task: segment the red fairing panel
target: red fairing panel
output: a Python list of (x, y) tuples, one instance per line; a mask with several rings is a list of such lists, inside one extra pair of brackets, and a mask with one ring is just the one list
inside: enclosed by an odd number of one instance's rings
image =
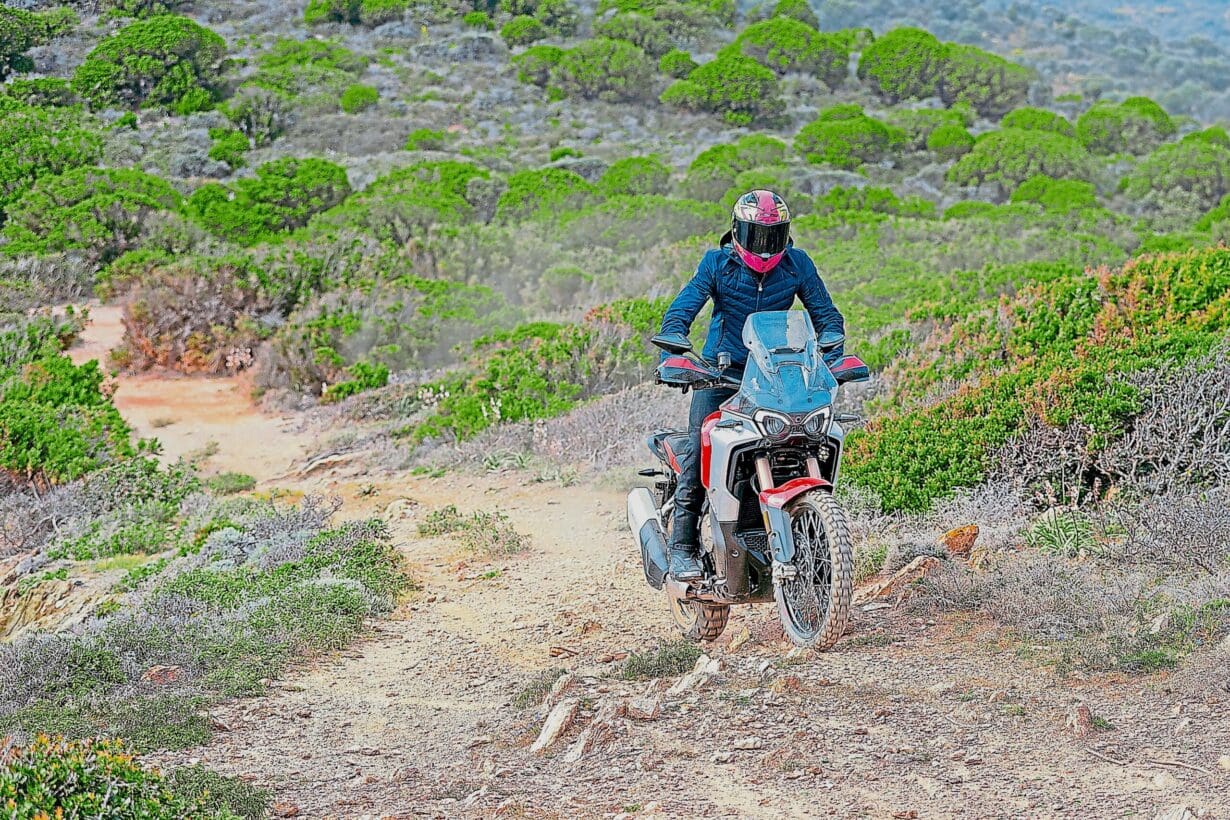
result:
[(792, 480), (778, 487), (763, 491), (759, 495), (760, 504), (777, 509), (780, 509), (796, 497), (816, 488), (832, 488), (830, 482), (815, 477), (800, 477)]
[(669, 464), (676, 474), (682, 474), (682, 468), (677, 459), (668, 442), (663, 441), (662, 446), (667, 456)]
[(702, 424), (701, 433), (701, 464), (700, 468), (702, 484), (706, 489), (710, 489), (710, 477), (711, 473), (710, 466), (712, 445), (711, 438), (712, 431), (721, 418), (720, 410), (709, 415)]
[(830, 368), (830, 371), (836, 375), (841, 372), (859, 367), (866, 367), (865, 363), (857, 356), (849, 355), (841, 359)]

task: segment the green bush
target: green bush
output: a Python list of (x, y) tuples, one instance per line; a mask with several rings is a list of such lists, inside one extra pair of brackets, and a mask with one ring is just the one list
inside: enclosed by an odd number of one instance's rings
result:
[(206, 479), (205, 486), (216, 495), (233, 495), (250, 491), (256, 488), (256, 479), (250, 475), (234, 472), (224, 472)]
[(498, 219), (509, 222), (538, 217), (554, 217), (570, 203), (574, 206), (595, 193), (595, 188), (576, 173), (560, 168), (549, 167), (541, 169), (517, 172), (509, 177), (507, 190), (499, 197), (496, 214)]
[(946, 51), (945, 45), (928, 32), (915, 28), (899, 28), (888, 32), (863, 49), (857, 69), (858, 77), (871, 85), (872, 89), (887, 101), (894, 104), (904, 100), (930, 97), (938, 94), (940, 81), (945, 69)]
[[(1203, 130), (1190, 133), (1183, 137), (1183, 141), (1200, 141), (1222, 146), (1230, 149), (1230, 136), (1224, 128), (1215, 126)], [(17, 85), (15, 82), (10, 85)]]
[(1130, 153), (1139, 155), (1148, 153), (1174, 134), (1177, 128), (1165, 111), (1153, 101), (1144, 97), (1132, 97), (1118, 104), (1103, 101), (1096, 104), (1077, 119), (1076, 129), (1077, 137), (1087, 150), (1096, 154)]
[(58, 78), (39, 78), (37, 79), (14, 79), (1, 89), (11, 98), (26, 105), (36, 107), (58, 107), (74, 105), (79, 101), (69, 81)]
[[(266, 112), (284, 106), (286, 100), (313, 95), (316, 100), (333, 100), (333, 105), (337, 105), (336, 98), (365, 71), (368, 59), (337, 43), (311, 38), (304, 40), (285, 38), (276, 41), (270, 49), (257, 57), (257, 71), (241, 84), (238, 94), (251, 93), (250, 89), (262, 89), (273, 96), (255, 97), (250, 104), (259, 104), (258, 109)], [(278, 111), (278, 119), (284, 119), (286, 113)]]
[(374, 86), (355, 84), (345, 88), (340, 98), (340, 106), (345, 113), (352, 114), (358, 113), (375, 105), (380, 97), (378, 91)]
[(243, 85), (223, 107), (223, 112), (239, 131), (249, 139), (254, 146), (265, 146), (281, 135), (289, 120), (290, 98), (284, 94), (254, 85)]
[(686, 79), (676, 81), (660, 96), (663, 103), (688, 110), (721, 113), (727, 122), (737, 125), (748, 125), (759, 120), (775, 120), (784, 110), (784, 105), (779, 96), (779, 87), (776, 74), (750, 58), (726, 54), (693, 70)]
[(653, 86), (654, 64), (642, 50), (629, 43), (610, 39), (598, 38), (585, 42), (573, 49), (565, 51), (551, 72), (551, 85), (558, 88), (566, 95), (614, 102), (643, 100)]
[(936, 215), (934, 203), (916, 196), (912, 196), (902, 200), (889, 188), (874, 186), (850, 187), (837, 186), (816, 200), (816, 209), (819, 214), (855, 211), (932, 218)]
[(354, 25), (376, 26), (401, 18), (409, 6), (408, 0), (310, 0), (304, 12), (304, 21), (310, 25), (331, 22), (348, 23)]
[(973, 124), (975, 118), (972, 109), (965, 105), (959, 104), (950, 109), (940, 109), (922, 108), (918, 109), (900, 108), (890, 109), (886, 115), (889, 123), (905, 132), (908, 142), (908, 146), (914, 150), (924, 150), (928, 139), (933, 131), (941, 126), (952, 125), (967, 128)]
[(190, 4), (191, 0), (103, 0), (97, 5), (108, 10), (111, 15), (142, 18), (165, 14), (173, 13)]
[(892, 150), (906, 141), (904, 133), (866, 115), (859, 105), (837, 105), (824, 110), (815, 121), (800, 130), (795, 139), (795, 149), (812, 163), (828, 163), (840, 168), (854, 169), (868, 162), (875, 162), (887, 157)]
[(692, 72), (698, 65), (689, 52), (679, 49), (674, 49), (662, 55), (657, 66), (660, 72), (676, 79), (683, 78)]
[(209, 132), (212, 142), (209, 154), (210, 158), (218, 161), (225, 162), (232, 170), (241, 168), (246, 165), (245, 155), (252, 147), (248, 136), (238, 130), (231, 128), (211, 128)]
[(960, 125), (950, 123), (938, 126), (928, 135), (926, 143), (927, 149), (937, 154), (940, 159), (947, 161), (956, 160), (973, 150), (975, 139), (965, 128)]
[(753, 169), (783, 165), (791, 149), (782, 141), (766, 135), (755, 134), (742, 137), (733, 144), (718, 144), (700, 153), (691, 163), (681, 188), (687, 196), (701, 200), (713, 200), (735, 185), (739, 174)]
[(157, 771), (144, 767), (122, 742), (113, 740), (66, 741), (39, 736), (26, 746), (15, 749), (0, 767), (0, 801), (12, 817), (30, 818), (49, 817), (190, 817), (227, 819), (237, 817), (227, 808), (208, 808), (201, 796), (189, 797), (175, 791)]
[(83, 123), (78, 113), (71, 110), (44, 110), (14, 102), (9, 106), (0, 105), (0, 221), (4, 220), (4, 210), (39, 178), (60, 174), (74, 167), (93, 164), (102, 154), (102, 141), (97, 131)]
[(511, 62), (518, 70), (518, 78), (521, 82), (542, 87), (547, 86), (552, 71), (564, 56), (564, 50), (558, 47), (549, 45), (537, 45), (529, 48), (522, 53), (513, 57)]
[(34, 46), (45, 44), (53, 38), (70, 30), (76, 25), (77, 19), (70, 9), (61, 8), (39, 13), (0, 5), (0, 83), (13, 74), (32, 70), (32, 63), (24, 53)]
[(1069, 137), (1076, 137), (1076, 132), (1074, 127), (1068, 119), (1057, 113), (1043, 109), (1032, 107), (1024, 107), (1013, 110), (1004, 116), (1000, 124), (1001, 128), (1015, 128), (1023, 130), (1033, 130), (1050, 131)]
[(597, 183), (598, 189), (608, 196), (627, 195), (661, 194), (670, 183), (671, 169), (655, 156), (645, 157), (628, 157), (618, 160), (607, 169)]
[(840, 35), (820, 32), (808, 25), (790, 17), (783, 16), (756, 23), (743, 30), (729, 48), (729, 52), (743, 55), (751, 58), (781, 75), (791, 72), (800, 72), (816, 76), (832, 89), (840, 86), (847, 77), (850, 54), (846, 43)]
[(1091, 159), (1080, 143), (1054, 132), (1005, 129), (980, 135), (977, 139), (972, 151), (960, 159), (948, 172), (948, 179), (960, 185), (975, 185), (996, 182), (1005, 195), (1028, 178), (1041, 174), (1056, 178), (1088, 180), (1093, 172)]
[(8, 209), (9, 218), (1, 231), (7, 242), (3, 251), (8, 254), (42, 254), (78, 248), (86, 250), (92, 260), (105, 264), (137, 245), (146, 232), (149, 220), (156, 214), (181, 209), (181, 196), (163, 180), (134, 169), (115, 170), (85, 167), (76, 168), (58, 176), (42, 178)]
[(434, 129), (420, 128), (411, 132), (407, 138), (405, 150), (418, 151), (439, 151), (444, 149), (447, 136), (446, 131)]
[(945, 104), (967, 103), (981, 115), (992, 118), (999, 117), (1020, 105), (1026, 100), (1034, 72), (974, 46), (948, 44), (945, 49), (943, 66), (939, 90)]
[(220, 36), (185, 17), (162, 15), (134, 22), (99, 43), (75, 72), (72, 80), (74, 89), (96, 107), (120, 106), (138, 108), (148, 105), (165, 106), (181, 114), (210, 108), (216, 100), (224, 66), (226, 44)]
[(1185, 191), (1194, 197), (1203, 208), (1209, 208), (1217, 204), (1230, 190), (1230, 149), (1213, 142), (1193, 140), (1162, 145), (1123, 178), (1120, 183), (1122, 189), (1130, 198), (1143, 199), (1157, 192)]
[(273, 796), (269, 790), (252, 785), (239, 778), (223, 776), (198, 764), (175, 769), (167, 779), (168, 785), (174, 793), (186, 799), (198, 802), (204, 810), (221, 814), (225, 812), (243, 820), (264, 820), (269, 814)]
[(812, 8), (809, 0), (778, 0), (772, 11), (772, 17), (785, 17), (797, 20), (815, 29), (819, 28), (820, 22), (815, 12)]
[(1064, 214), (1079, 210), (1098, 207), (1095, 185), (1080, 180), (1054, 179), (1045, 175), (1037, 175), (1023, 182), (1012, 194), (1011, 203), (1035, 202), (1048, 211)]
[(626, 42), (635, 46), (651, 57), (657, 59), (676, 48), (676, 42), (666, 25), (649, 14), (630, 12), (617, 14), (611, 17), (595, 21), (593, 29), (595, 36)]
[(369, 363), (360, 361), (348, 367), (350, 379), (330, 385), (324, 389), (321, 399), (327, 403), (340, 401), (362, 392), (386, 386), (389, 378), (389, 368), (383, 365), (373, 365)]
[(510, 47), (515, 48), (529, 45), (548, 36), (548, 30), (540, 21), (531, 16), (523, 15), (513, 18), (500, 28), (500, 36)]
[(346, 198), (351, 191), (344, 168), (322, 159), (312, 158), (302, 159), (286, 158), (267, 163), (257, 168), (255, 177), (237, 180), (232, 189), (212, 182), (196, 190), (188, 200), (188, 209), (199, 222), (214, 234), (242, 244), (250, 244), (277, 238), (278, 234), (306, 225), (311, 216), (333, 207)]
[(493, 28), (493, 24), (488, 13), (484, 11), (473, 11), (463, 15), (462, 21), (465, 26), (486, 31)]

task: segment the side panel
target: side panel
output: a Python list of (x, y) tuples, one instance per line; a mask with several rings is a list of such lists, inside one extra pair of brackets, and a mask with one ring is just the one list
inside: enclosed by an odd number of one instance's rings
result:
[(701, 456), (700, 471), (702, 484), (706, 489), (710, 488), (712, 444), (711, 435), (722, 414), (720, 410), (709, 415), (702, 424), (701, 431)]

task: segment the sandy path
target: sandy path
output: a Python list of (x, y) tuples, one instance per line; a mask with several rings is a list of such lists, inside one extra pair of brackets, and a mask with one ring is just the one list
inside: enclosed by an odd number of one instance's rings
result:
[[(300, 432), (298, 418), (262, 413), (251, 399), (251, 384), (244, 378), (189, 377), (164, 371), (139, 374), (117, 374), (115, 402), (121, 413), (141, 438), (156, 438), (162, 446), (162, 455), (168, 462), (216, 449), (216, 454), (204, 462), (204, 470), (243, 472), (265, 482), (289, 474), (292, 463), (302, 459), (313, 437)], [(119, 307), (91, 305), (90, 322), (77, 345), (68, 354), (77, 363), (96, 359), (107, 369), (107, 353), (121, 342), (124, 330)]]
[[(737, 609), (721, 645), (709, 648), (725, 668), (709, 686), (668, 697), (656, 721), (621, 721), (609, 741), (574, 763), (563, 756), (600, 703), (640, 694), (645, 683), (620, 681), (612, 655), (651, 647), (672, 635), (663, 601), (644, 584), (632, 540), (625, 530), (622, 492), (531, 483), (525, 474), (383, 479), (324, 470), (310, 480), (344, 498), (344, 516), (384, 514), (422, 589), (357, 645), (291, 673), (265, 697), (222, 704), (214, 712), (221, 728), (207, 746), (157, 757), (166, 766), (193, 760), (274, 787), (281, 811), (303, 817), (612, 817), (619, 814), (679, 817), (1153, 817), (1179, 806), (1210, 817), (1230, 817), (1230, 774), (1217, 763), (1230, 749), (1230, 672), (1212, 669), (1205, 688), (1173, 685), (1166, 677), (1061, 680), (1013, 643), (1001, 643), (977, 623), (930, 621), (886, 610), (857, 613), (850, 634), (832, 653), (791, 657), (765, 607)], [(242, 471), (278, 485), (311, 441), (288, 419), (260, 414), (241, 380), (120, 376), (116, 404), (143, 435), (158, 434), (169, 458), (218, 442), (212, 468)], [(416, 526), (430, 510), (446, 506), (503, 511), (530, 543), (524, 554), (493, 559), (464, 553), (451, 540), (419, 537)], [(546, 755), (529, 753), (541, 720), (534, 709), (515, 709), (510, 702), (534, 674), (556, 666), (575, 671), (579, 726)], [(100, 358), (122, 335), (117, 312), (98, 308), (76, 359)], [(1085, 701), (1109, 728), (1077, 738), (1064, 724), (1076, 701)], [(745, 626), (754, 639), (734, 652), (727, 644)], [(361, 456), (337, 468), (357, 469)], [(175, 420), (154, 430), (155, 419)]]

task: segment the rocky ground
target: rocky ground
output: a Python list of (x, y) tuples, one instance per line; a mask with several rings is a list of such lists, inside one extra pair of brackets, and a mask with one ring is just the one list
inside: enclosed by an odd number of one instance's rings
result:
[[(305, 461), (310, 435), (291, 419), (262, 415), (240, 381), (138, 377), (119, 381), (116, 401), (139, 429), (154, 428), (169, 453), (191, 452), (216, 438), (204, 425), (227, 418), (208, 468), (254, 471), (265, 485), (338, 494), (348, 517), (380, 514), (387, 519), (421, 588), (388, 619), (371, 625), (370, 635), (352, 649), (301, 668), (261, 698), (235, 701), (215, 709), (215, 738), (206, 746), (156, 757), (166, 767), (195, 760), (275, 789), (277, 815), (308, 817), (979, 817), (1230, 817), (1230, 672), (1221, 661), (1154, 676), (1060, 677), (1039, 649), (960, 615), (932, 618), (891, 596), (861, 603), (848, 634), (833, 651), (816, 656), (790, 649), (768, 606), (743, 608), (688, 673), (625, 681), (623, 660), (673, 639), (664, 600), (645, 585), (624, 519), (622, 489), (531, 482), (525, 473), (367, 476), (361, 454), (335, 464)], [(418, 524), (447, 504), (508, 514), (507, 525), (526, 536), (525, 549), (512, 555), (487, 556), (464, 550), (451, 536), (424, 538)], [(87, 335), (83, 356), (108, 342), (109, 320), (103, 313)], [(547, 695), (526, 696), (549, 669), (563, 675)]]

